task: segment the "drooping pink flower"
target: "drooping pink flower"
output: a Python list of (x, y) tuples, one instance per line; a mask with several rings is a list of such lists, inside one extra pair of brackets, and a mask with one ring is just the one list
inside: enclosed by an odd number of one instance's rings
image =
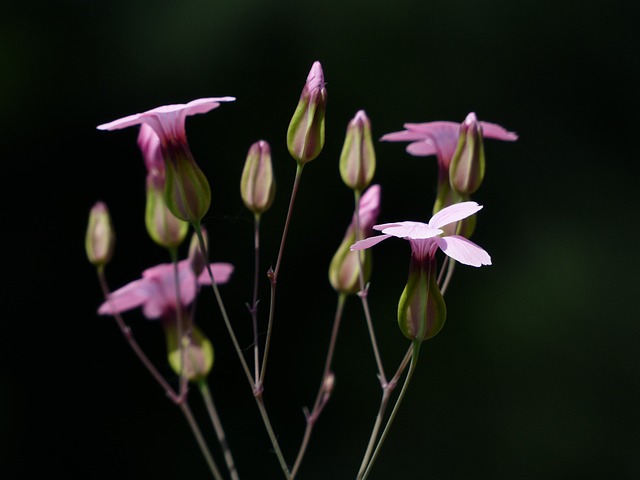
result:
[[(149, 319), (156, 319), (169, 315), (174, 315), (178, 308), (178, 302), (176, 294), (176, 278), (173, 264), (167, 263), (152, 267), (144, 271), (141, 278), (130, 283), (111, 293), (103, 304), (98, 308), (98, 313), (104, 315), (112, 315), (142, 306), (143, 315)], [(211, 285), (210, 279), (206, 270), (201, 273), (197, 279), (192, 269), (190, 260), (186, 259), (178, 262), (178, 275), (180, 302), (184, 308), (193, 302), (197, 292), (197, 285)], [(229, 280), (234, 268), (230, 263), (212, 263), (211, 267), (214, 278), (217, 284), (224, 284)]]
[(186, 137), (185, 122), (186, 116), (207, 112), (219, 106), (221, 102), (234, 101), (235, 97), (200, 98), (185, 104), (178, 104), (163, 106), (141, 113), (132, 115), (98, 126), (99, 130), (115, 130), (143, 124), (149, 125), (158, 136), (160, 143), (160, 148), (165, 167), (165, 186), (164, 195), (167, 206), (175, 216), (194, 225), (199, 224), (209, 208), (211, 200), (211, 192), (208, 180), (196, 163), (190, 150)]
[(407, 221), (375, 225), (373, 229), (380, 231), (384, 234), (359, 241), (351, 246), (351, 250), (360, 250), (369, 248), (392, 236), (409, 240), (411, 244), (413, 257), (418, 261), (428, 261), (433, 258), (438, 248), (451, 258), (463, 264), (477, 267), (491, 264), (491, 258), (486, 251), (466, 238), (458, 235), (443, 235), (442, 227), (464, 219), (483, 208), (475, 202), (470, 201), (452, 205), (441, 210), (437, 213), (426, 223)]
[(196, 99), (186, 104), (175, 104), (157, 107), (148, 111), (127, 116), (111, 122), (100, 125), (96, 128), (100, 130), (114, 130), (121, 129), (145, 123), (152, 127), (160, 139), (163, 146), (169, 142), (179, 140), (183, 141), (186, 139), (185, 122), (186, 116), (205, 113), (218, 107), (221, 102), (226, 102), (235, 101), (234, 97), (227, 96), (223, 97), (216, 97)]
[[(406, 141), (410, 142), (406, 149), (409, 154), (416, 156), (425, 156), (436, 155), (440, 169), (445, 171), (448, 175), (449, 166), (456, 149), (460, 132), (461, 123), (446, 121), (436, 121), (424, 123), (404, 123), (404, 130), (383, 135), (379, 140), (384, 141)], [(483, 138), (487, 138), (508, 141), (515, 141), (519, 137), (514, 132), (510, 132), (501, 126), (493, 123), (481, 121), (477, 123), (481, 126)], [(474, 121), (476, 116), (472, 111), (467, 117), (468, 120), (471, 115)]]

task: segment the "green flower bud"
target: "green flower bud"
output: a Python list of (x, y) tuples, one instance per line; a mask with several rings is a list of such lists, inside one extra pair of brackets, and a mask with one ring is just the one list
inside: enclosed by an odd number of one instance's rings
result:
[(87, 257), (92, 264), (97, 267), (102, 267), (108, 263), (111, 259), (113, 254), (115, 242), (115, 235), (108, 208), (104, 202), (97, 202), (90, 211), (89, 220), (85, 240), (85, 246)]
[(208, 180), (195, 161), (186, 142), (178, 141), (173, 141), (163, 147), (163, 156), (165, 160), (165, 188), (164, 193), (166, 205), (176, 217), (192, 224), (199, 224), (202, 219), (209, 209), (211, 201), (211, 192)]
[(465, 195), (469, 195), (475, 192), (480, 186), (483, 180), (485, 169), (485, 158), (483, 144), (482, 128), (474, 113), (470, 113), (461, 125), (457, 147), (452, 159), (449, 170), (449, 178), (451, 186), (458, 192)]
[(403, 334), (410, 340), (424, 341), (436, 335), (444, 325), (446, 317), (446, 305), (437, 283), (436, 262), (435, 258), (423, 259), (412, 253), (409, 276), (407, 283), (399, 301), (398, 310), (398, 324)]
[(372, 269), (372, 257), (370, 251), (350, 251), (350, 246), (356, 242), (355, 231), (344, 239), (331, 260), (329, 271), (329, 279), (332, 286), (337, 292), (352, 294), (356, 293), (360, 291), (358, 254), (362, 255), (363, 274), (365, 285), (369, 280)]
[(154, 242), (165, 248), (177, 248), (184, 240), (188, 231), (189, 224), (186, 222), (177, 218), (168, 208), (165, 202), (163, 186), (158, 187), (157, 182), (150, 176), (147, 177), (147, 193), (145, 215), (145, 222), (148, 233)]
[(370, 122), (364, 111), (360, 110), (348, 124), (346, 136), (340, 159), (340, 173), (344, 182), (348, 187), (358, 191), (364, 190), (370, 183), (374, 175), (376, 164), (375, 153), (371, 135), (371, 129)]
[[(194, 325), (183, 335), (183, 350), (179, 348), (176, 324), (173, 322), (169, 324), (164, 324), (164, 328), (166, 337), (169, 363), (174, 372), (178, 375), (182, 374), (190, 381), (195, 382), (199, 381), (207, 377), (213, 365), (214, 357), (214, 352), (212, 344), (199, 328)], [(182, 366), (182, 360), (184, 357), (184, 369)]]
[(320, 62), (316, 61), (313, 65), (301, 94), (299, 102), (289, 125), (287, 135), (287, 144), (289, 152), (298, 163), (302, 165), (316, 158), (320, 153), (323, 147), (325, 138), (325, 114), (327, 98), (323, 72)]
[(255, 214), (258, 215), (268, 210), (272, 204), (275, 194), (275, 180), (272, 167), (270, 145), (265, 141), (261, 140), (251, 145), (249, 150), (244, 167), (242, 175), (240, 188), (242, 200), (247, 208)]
[[(201, 250), (200, 243), (196, 233), (194, 232), (191, 238), (188, 255), (192, 270), (197, 278), (204, 270), (206, 266), (206, 262)], [(208, 237), (207, 230), (203, 227), (201, 227), (201, 231), (206, 249), (208, 250)]]

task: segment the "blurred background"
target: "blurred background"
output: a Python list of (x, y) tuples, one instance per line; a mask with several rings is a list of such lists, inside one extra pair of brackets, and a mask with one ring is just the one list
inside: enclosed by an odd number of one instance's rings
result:
[[(638, 184), (639, 80), (637, 18), (634, 2), (461, 0), (349, 0), (327, 4), (287, 0), (218, 2), (210, 0), (156, 1), (37, 1), (5, 4), (0, 21), (0, 140), (2, 144), (4, 280), (0, 342), (0, 477), (9, 480), (45, 475), (87, 479), (209, 479), (209, 473), (182, 415), (139, 364), (111, 318), (95, 315), (102, 298), (93, 267), (85, 259), (84, 238), (89, 209), (99, 199), (109, 204), (117, 235), (116, 255), (106, 271), (112, 289), (138, 278), (144, 269), (167, 260), (167, 254), (148, 239), (143, 223), (145, 169), (136, 143), (137, 129), (98, 132), (97, 125), (154, 107), (203, 97), (233, 95), (238, 101), (186, 120), (192, 152), (212, 183), (213, 203), (205, 222), (211, 236), (212, 260), (236, 264), (233, 281), (221, 290), (243, 346), (250, 352), (251, 330), (245, 303), (250, 300), (252, 269), (252, 216), (242, 207), (238, 181), (249, 145), (262, 138), (271, 144), (278, 189), (275, 205), (263, 217), (263, 271), (275, 263), (295, 169), (285, 144), (286, 130), (312, 62), (322, 62), (328, 89), (327, 138), (322, 156), (305, 167), (279, 281), (277, 317), (264, 397), (286, 457), (293, 463), (304, 427), (303, 407), (314, 402), (337, 299), (327, 280), (327, 267), (350, 219), (353, 199), (337, 172), (346, 123), (362, 108), (371, 119), (374, 138), (402, 129), (403, 122), (462, 121), (470, 111), (519, 134), (517, 143), (486, 140), (486, 180), (473, 199), (484, 205), (473, 240), (492, 254), (492, 267), (458, 269), (447, 294), (448, 322), (440, 334), (423, 345), (418, 369), (371, 479), (631, 479), (640, 477), (640, 365)], [(334, 393), (315, 430), (299, 479), (355, 479), (379, 402), (380, 388), (359, 301), (349, 298), (336, 352)], [(209, 382), (242, 478), (283, 478), (210, 291), (202, 293), (198, 321), (215, 345), (217, 359)], [(436, 159), (409, 157), (404, 144), (376, 142), (378, 168), (374, 181), (382, 186), (381, 222), (429, 219), (435, 194)], [(407, 242), (389, 241), (375, 249), (370, 301), (385, 369), (393, 373), (408, 346), (396, 323), (396, 303), (405, 284), (410, 251)], [(162, 329), (136, 311), (125, 316), (138, 341), (167, 373)], [(261, 313), (267, 312), (268, 287), (263, 277)], [(206, 419), (202, 417), (215, 457), (220, 458)], [(193, 407), (198, 416), (205, 412), (194, 390)]]

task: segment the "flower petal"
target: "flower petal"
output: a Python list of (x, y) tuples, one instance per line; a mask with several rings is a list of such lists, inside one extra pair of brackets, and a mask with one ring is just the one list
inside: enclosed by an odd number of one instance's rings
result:
[(518, 139), (518, 135), (516, 133), (507, 131), (507, 130), (499, 125), (493, 123), (481, 121), (479, 122), (482, 127), (483, 138), (488, 138), (507, 141), (514, 141)]
[(127, 311), (140, 306), (147, 302), (157, 291), (152, 284), (144, 279), (139, 279), (130, 283), (111, 293), (108, 298), (98, 309), (98, 313), (102, 315), (111, 315), (122, 312)]
[[(228, 282), (234, 270), (234, 266), (229, 263), (212, 263), (211, 266), (212, 273), (215, 281), (217, 285), (223, 284)], [(208, 273), (205, 267), (205, 269), (198, 278), (198, 283), (202, 285), (210, 285), (211, 281)]]
[(400, 222), (376, 225), (373, 228), (381, 231), (385, 234), (395, 236), (401, 238), (421, 239), (432, 238), (444, 232), (438, 228), (435, 228), (428, 224), (419, 222), (405, 221), (404, 222)]
[(440, 210), (430, 219), (429, 224), (432, 228), (439, 228), (463, 219), (468, 217), (483, 208), (482, 206), (472, 201), (468, 201), (451, 205)]
[(352, 245), (351, 244), (350, 250), (352, 251), (357, 250), (361, 250), (369, 248), (373, 246), (390, 237), (392, 235), (377, 235), (379, 236), (370, 237), (359, 241)]
[(438, 155), (438, 148), (434, 145), (432, 141), (422, 139), (421, 141), (417, 141), (410, 144), (406, 147), (406, 151), (410, 154), (416, 156), (423, 156)]
[(487, 252), (476, 244), (465, 238), (457, 235), (451, 235), (453, 236), (441, 237), (436, 238), (435, 241), (440, 249), (446, 254), (455, 260), (463, 264), (478, 267), (485, 265), (491, 265), (491, 258)]

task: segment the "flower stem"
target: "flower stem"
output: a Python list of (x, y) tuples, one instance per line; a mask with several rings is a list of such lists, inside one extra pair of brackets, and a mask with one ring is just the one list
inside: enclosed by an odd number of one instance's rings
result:
[[(360, 251), (358, 255), (358, 262), (359, 266), (358, 271), (360, 287), (360, 291), (357, 295), (360, 297), (371, 342), (372, 347), (379, 374), (379, 380), (383, 386), (387, 384), (387, 381), (377, 343), (368, 302), (368, 286), (364, 283), (363, 260), (364, 252)], [(359, 206), (361, 194), (360, 190), (355, 190), (354, 194), (355, 202), (355, 241), (360, 241), (360, 221)]]
[(258, 337), (258, 324), (257, 320), (258, 302), (259, 261), (260, 259), (260, 214), (255, 214), (254, 219), (254, 271), (253, 292), (252, 303), (249, 309), (251, 314), (252, 320), (254, 344), (254, 385), (259, 384), (260, 372), (259, 350)]
[(262, 390), (254, 382), (251, 372), (245, 359), (230, 321), (220, 293), (212, 273), (211, 266), (209, 260), (208, 253), (200, 224), (193, 224), (194, 230), (198, 238), (199, 244), (211, 282), (212, 288), (222, 315), (236, 352), (249, 383), (253, 390), (253, 395), (255, 399), (271, 442), (286, 477), (288, 478), (289, 471), (267, 414), (262, 397)]
[(331, 365), (342, 316), (347, 295), (341, 292), (338, 297), (338, 302), (334, 319), (334, 323), (331, 336), (321, 382), (317, 394), (313, 408), (310, 413), (306, 412), (306, 426), (301, 445), (295, 462), (291, 472), (291, 480), (293, 480), (299, 468), (306, 450), (314, 426), (329, 398), (330, 391), (327, 391), (326, 384), (328, 378), (331, 373)]
[(372, 467), (380, 452), (380, 450), (389, 432), (391, 426), (396, 416), (402, 401), (406, 393), (409, 384), (417, 365), (417, 363), (421, 342), (416, 340), (414, 340), (412, 344), (412, 349), (411, 362), (402, 388), (399, 394), (393, 409), (391, 413), (374, 451), (368, 463), (364, 472), (359, 472), (357, 479), (360, 480), (366, 480), (371, 471)]
[(358, 479), (364, 472), (368, 464), (376, 442), (378, 435), (391, 394), (396, 387), (400, 377), (409, 363), (414, 348), (410, 346), (398, 368), (393, 378), (387, 384), (382, 386), (383, 391), (381, 401), (369, 442), (359, 470)]
[[(184, 415), (195, 437), (202, 454), (213, 476), (217, 480), (222, 480), (222, 476), (205, 443), (197, 423), (194, 418), (189, 406), (186, 402), (186, 398), (177, 394), (155, 367), (143, 351), (133, 336), (130, 328), (125, 324), (123, 319), (119, 313), (114, 313), (113, 315), (120, 329), (128, 343), (138, 358), (144, 366), (163, 389), (172, 402), (178, 406)], [(105, 298), (108, 302), (108, 296), (110, 292), (105, 277), (103, 268), (98, 268), (98, 279)]]
[(206, 443), (189, 407), (185, 402), (178, 404), (178, 405), (185, 416), (189, 424), (204, 457), (210, 469), (213, 476), (216, 480), (223, 480), (223, 477), (220, 472), (207, 447)]
[(204, 379), (198, 382), (199, 389), (205, 404), (219, 443), (223, 452), (224, 458), (232, 480), (239, 480), (238, 473), (227, 440), (220, 418), (214, 404), (212, 396), (207, 383)]
[(293, 208), (299, 187), (304, 164), (298, 163), (287, 214), (284, 227), (277, 259), (275, 270), (269, 272), (269, 277), (271, 285), (270, 304), (267, 332), (265, 343), (260, 378), (257, 387), (261, 389), (264, 383), (264, 378), (266, 374), (266, 368), (270, 345), (275, 311), (276, 287), (282, 260), (283, 253), (288, 231), (292, 216)]

